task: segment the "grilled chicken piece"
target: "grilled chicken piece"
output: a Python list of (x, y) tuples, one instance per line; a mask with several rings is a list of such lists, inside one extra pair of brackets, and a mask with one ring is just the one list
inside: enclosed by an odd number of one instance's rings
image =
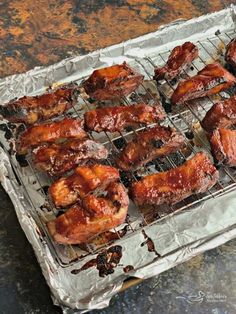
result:
[(223, 128), (219, 128), (214, 131), (210, 141), (212, 152), (215, 158), (218, 162), (223, 163), (227, 165), (232, 167), (236, 166), (236, 130), (231, 130)]
[(191, 64), (191, 62), (197, 58), (199, 54), (199, 51), (197, 46), (190, 42), (185, 42), (183, 45), (175, 47), (172, 51), (165, 66), (164, 66), (160, 68), (155, 68), (154, 73), (154, 80), (158, 81), (163, 79), (170, 80), (174, 79), (176, 77)]
[(120, 169), (127, 171), (130, 170), (135, 170), (139, 167), (143, 165), (156, 158), (165, 156), (171, 153), (176, 151), (184, 146), (184, 137), (178, 133), (173, 129), (169, 127), (159, 126), (155, 126), (155, 127), (147, 129), (139, 133), (136, 139), (128, 143), (121, 153), (116, 162)]
[(91, 97), (97, 100), (107, 100), (116, 98), (120, 98), (128, 95), (134, 91), (142, 82), (144, 77), (135, 70), (130, 67), (125, 62), (120, 65), (115, 65), (108, 67), (96, 70), (92, 74), (83, 84), (83, 86), (87, 94)]
[(217, 170), (211, 162), (208, 156), (204, 152), (200, 152), (182, 165), (176, 168), (174, 168), (168, 171), (146, 176), (138, 182), (135, 182), (132, 186), (131, 192), (134, 200), (138, 205), (151, 204), (149, 205), (174, 204), (188, 197), (194, 193), (203, 193), (216, 184), (219, 174)]
[(120, 106), (101, 108), (93, 110), (86, 112), (84, 116), (85, 122), (85, 126), (90, 130), (98, 132), (105, 131), (113, 132), (120, 131), (128, 127), (135, 126), (142, 124), (146, 125), (155, 122), (161, 121), (165, 119), (166, 115), (163, 108), (158, 103), (155, 107), (143, 104), (137, 104), (139, 105), (124, 106)]
[(65, 86), (38, 96), (25, 96), (16, 100), (12, 100), (7, 104), (0, 107), (0, 113), (5, 118), (12, 122), (20, 123), (24, 123), (28, 125), (57, 116), (63, 113), (71, 107), (73, 103), (73, 99), (76, 93), (77, 85), (74, 84), (69, 86)]
[(84, 139), (80, 140), (72, 139), (59, 144), (54, 143), (40, 146), (33, 150), (33, 156), (34, 162), (38, 168), (42, 170), (47, 172), (50, 176), (56, 175), (60, 175), (74, 168), (79, 165), (85, 165), (88, 161), (95, 160), (106, 159), (108, 155), (108, 150), (101, 144), (89, 139)]
[(236, 66), (236, 38), (234, 38), (234, 40), (233, 38), (227, 46), (226, 49), (225, 60), (235, 68)]
[(225, 69), (218, 63), (212, 63), (214, 64), (209, 64), (205, 66), (205, 68), (198, 72), (198, 74), (186, 80), (179, 83), (176, 89), (173, 93), (170, 101), (174, 104), (181, 104), (187, 101), (198, 98), (215, 94), (221, 91), (229, 88), (236, 83), (236, 78)]
[(82, 198), (90, 192), (95, 190), (98, 188), (102, 188), (106, 186), (111, 182), (117, 181), (119, 178), (119, 173), (116, 168), (99, 164), (96, 164), (91, 166), (79, 166), (75, 169), (74, 173), (70, 176), (65, 178), (64, 177), (57, 180), (51, 185), (49, 189), (49, 193), (56, 207), (65, 207), (73, 204), (77, 201)]
[(236, 124), (236, 96), (232, 96), (232, 97), (224, 101), (220, 101), (220, 102), (214, 104), (211, 108), (206, 114), (204, 118), (201, 123), (202, 127), (208, 132), (212, 132), (214, 129), (219, 128), (229, 127), (234, 124)]
[(56, 140), (70, 138), (83, 139), (87, 137), (87, 133), (84, 131), (83, 127), (84, 121), (79, 119), (66, 118), (59, 121), (32, 126), (22, 133), (19, 143), (18, 148), (18, 153), (22, 155), (28, 153), (29, 149), (37, 146), (44, 143), (49, 142), (55, 142)]
[(80, 205), (76, 204), (66, 211), (66, 213), (47, 223), (48, 230), (56, 242), (63, 244), (77, 244), (89, 242), (94, 236), (107, 231), (123, 223), (126, 217), (129, 203), (129, 199), (126, 191), (124, 187), (121, 183), (113, 182), (105, 190), (107, 196), (101, 196), (89, 195), (85, 197)]

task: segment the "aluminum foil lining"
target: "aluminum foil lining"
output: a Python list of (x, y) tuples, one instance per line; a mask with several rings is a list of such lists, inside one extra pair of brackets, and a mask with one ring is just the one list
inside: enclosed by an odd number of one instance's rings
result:
[[(236, 218), (235, 214), (236, 200), (236, 192), (233, 188), (223, 195), (203, 202), (194, 207), (156, 222), (151, 225), (144, 227), (142, 231), (131, 234), (123, 239), (119, 239), (109, 247), (95, 254), (91, 254), (64, 267), (58, 263), (40, 227), (34, 207), (40, 207), (43, 200), (41, 195), (36, 191), (27, 173), (27, 191), (22, 187), (13, 168), (19, 166), (8, 156), (9, 142), (5, 133), (1, 131), (0, 135), (2, 146), (0, 150), (0, 173), (1, 183), (13, 202), (18, 219), (29, 241), (32, 245), (46, 280), (50, 287), (55, 304), (62, 306), (64, 313), (71, 313), (71, 309), (75, 309), (75, 312), (84, 312), (90, 309), (101, 308), (108, 306), (110, 300), (120, 289), (125, 279), (130, 276), (134, 276), (145, 279), (158, 274), (185, 261), (198, 254), (222, 244), (236, 236)], [(197, 42), (213, 36), (217, 32), (231, 32), (235, 30), (236, 6), (211, 14), (187, 21), (179, 21), (163, 27), (155, 32), (82, 56), (67, 59), (46, 68), (36, 68), (24, 74), (10, 76), (0, 81), (0, 96), (2, 104), (15, 97), (38, 94), (44, 91), (50, 85), (73, 81), (79, 81), (91, 73), (96, 68), (107, 66), (125, 61), (132, 65), (133, 61), (149, 57), (154, 57), (169, 50), (187, 40)], [(35, 205), (29, 200), (29, 196), (35, 200)]]

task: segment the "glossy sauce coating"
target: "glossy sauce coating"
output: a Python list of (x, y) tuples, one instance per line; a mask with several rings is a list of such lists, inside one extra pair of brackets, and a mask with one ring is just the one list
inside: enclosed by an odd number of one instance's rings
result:
[(45, 171), (51, 175), (59, 175), (64, 173), (74, 168), (78, 165), (82, 165), (86, 163), (91, 161), (96, 160), (106, 159), (108, 155), (108, 150), (101, 144), (92, 140), (88, 139), (76, 140), (78, 139), (72, 139), (59, 144), (54, 143), (41, 146), (37, 147), (33, 152), (33, 156), (34, 162), (38, 168)]
[(135, 202), (139, 205), (149, 204), (153, 205), (168, 204), (173, 204), (186, 198), (195, 193), (202, 193), (213, 186), (218, 181), (219, 174), (207, 155), (203, 152), (199, 152), (193, 157), (182, 165), (165, 172), (161, 172), (156, 174), (150, 175), (145, 177), (138, 182), (133, 183), (131, 190), (132, 196)]
[(99, 234), (107, 231), (123, 223), (126, 217), (129, 203), (129, 199), (126, 191), (124, 187), (121, 183), (113, 182), (105, 188), (106, 196), (97, 196), (92, 194), (85, 196), (81, 204), (76, 204), (66, 211), (67, 212), (47, 224), (48, 229), (55, 241), (65, 244), (76, 244), (88, 242), (95, 236)]
[(73, 96), (78, 86), (74, 84), (72, 86), (65, 86), (38, 96), (25, 96), (17, 100), (10, 101), (9, 103), (5, 105), (0, 107), (0, 113), (7, 119), (12, 122), (19, 122), (24, 123), (29, 125), (41, 121), (49, 119), (53, 117), (58, 116), (63, 113), (71, 107), (73, 102)]
[(99, 164), (97, 164), (90, 166), (78, 166), (75, 170), (73, 174), (67, 177), (63, 177), (57, 180), (51, 185), (49, 189), (49, 193), (56, 207), (64, 207), (72, 204), (83, 197), (90, 192), (108, 185), (111, 182), (115, 181), (119, 179), (119, 172), (116, 168)]
[(135, 105), (125, 106), (120, 106), (100, 108), (86, 112), (84, 116), (86, 128), (97, 132), (106, 131), (113, 132), (117, 131), (121, 131), (127, 127), (134, 126), (139, 124), (144, 124), (146, 125), (151, 123), (160, 121), (165, 119), (166, 115), (161, 105), (157, 104), (155, 106), (151, 106), (143, 104), (139, 104)]
[(129, 95), (132, 92), (142, 83), (143, 79), (143, 75), (140, 74), (135, 70), (128, 66), (126, 62), (122, 63), (124, 64), (116, 65), (100, 69), (94, 71), (90, 77), (83, 83), (83, 87), (88, 95), (97, 100), (107, 100), (120, 97)]
[(157, 81), (164, 79), (169, 80), (171, 80), (178, 76), (181, 72), (189, 66), (193, 60), (194, 60), (198, 57), (199, 53), (198, 47), (193, 44), (194, 43), (189, 42), (185, 42), (183, 45), (175, 47), (172, 51), (165, 66), (164, 66), (160, 68), (155, 68), (154, 73), (154, 79)]
[(227, 46), (226, 49), (225, 60), (235, 68), (236, 66), (236, 38), (234, 38), (234, 40), (233, 38)]
[(82, 139), (87, 137), (87, 133), (84, 131), (83, 127), (84, 121), (79, 119), (66, 118), (57, 122), (46, 123), (30, 127), (24, 132), (22, 134), (19, 141), (18, 150), (18, 154), (26, 154), (29, 150), (29, 149), (48, 142), (54, 142), (60, 139), (73, 138)]
[(236, 124), (236, 96), (232, 96), (232, 97), (224, 101), (222, 101), (215, 103), (207, 113), (201, 123), (202, 127), (208, 132), (212, 132), (215, 128), (229, 127), (234, 124)]
[(137, 138), (127, 144), (120, 154), (117, 159), (117, 164), (121, 169), (126, 171), (131, 170), (135, 170), (139, 167), (156, 158), (166, 156), (171, 153), (176, 151), (184, 146), (184, 139), (182, 135), (178, 133), (173, 129), (169, 127), (155, 126), (155, 127), (147, 129), (141, 132), (138, 132)]
[(215, 94), (221, 91), (229, 88), (236, 84), (236, 78), (220, 65), (220, 64), (216, 62), (211, 64), (206, 65), (202, 70), (198, 72), (198, 74), (190, 78), (179, 83), (176, 89), (173, 93), (171, 99), (172, 104), (181, 104), (187, 101), (198, 98)]
[(217, 161), (232, 167), (236, 166), (236, 130), (231, 130), (223, 128), (219, 128), (214, 131), (210, 141), (212, 152)]

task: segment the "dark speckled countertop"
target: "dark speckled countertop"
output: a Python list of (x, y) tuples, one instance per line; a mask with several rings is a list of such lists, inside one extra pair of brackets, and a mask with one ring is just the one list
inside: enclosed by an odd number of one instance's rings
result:
[[(178, 18), (189, 18), (224, 8), (235, 0), (179, 0), (175, 1), (167, 0), (115, 0), (70, 0), (66, 1), (58, 0), (10, 0), (1, 0), (0, 5), (0, 77), (23, 72), (39, 65), (49, 65), (69, 56), (81, 54), (156, 30), (159, 25), (168, 23)], [(189, 261), (123, 292), (114, 297), (109, 308), (95, 313), (131, 313), (180, 314), (184, 313), (201, 314), (236, 314), (236, 239), (222, 246), (198, 256)], [(8, 314), (61, 313), (60, 309), (52, 304), (49, 289), (46, 284), (32, 249), (19, 225), (11, 202), (2, 188), (0, 188), (0, 314)]]
[(114, 44), (156, 30), (159, 25), (168, 23), (179, 18), (189, 19), (193, 17), (222, 9), (235, 1), (230, 0), (158, 0), (47, 0), (0, 0), (0, 7), (0, 77), (26, 71), (37, 65), (49, 65), (67, 57), (86, 53), (93, 50)]

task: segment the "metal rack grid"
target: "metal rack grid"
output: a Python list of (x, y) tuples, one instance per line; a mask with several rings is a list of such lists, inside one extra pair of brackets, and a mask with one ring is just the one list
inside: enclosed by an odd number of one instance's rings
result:
[[(112, 240), (105, 236), (101, 236), (91, 243), (83, 246), (70, 245), (66, 246), (57, 244), (49, 236), (45, 223), (49, 219), (48, 213), (52, 216), (57, 216), (58, 212), (53, 205), (44, 188), (46, 180), (50, 184), (52, 179), (37, 171), (30, 157), (29, 156), (28, 161), (32, 174), (37, 182), (38, 189), (46, 201), (47, 205), (46, 216), (44, 210), (37, 210), (37, 222), (41, 228), (42, 233), (46, 235), (45, 239), (53, 253), (56, 260), (63, 266), (71, 265), (74, 261), (87, 255), (92, 254), (125, 236), (132, 236), (133, 232), (139, 232), (143, 228), (158, 221), (183, 210), (191, 208), (208, 199), (213, 198), (230, 191), (236, 188), (236, 170), (222, 166), (220, 168), (220, 178), (217, 184), (205, 193), (200, 195), (194, 195), (172, 206), (154, 206), (144, 209), (138, 208), (132, 203), (128, 216), (124, 225), (111, 231)], [(215, 101), (214, 97), (206, 97), (197, 103), (193, 101), (169, 112), (166, 121), (162, 123), (173, 127), (185, 137), (185, 149), (161, 159), (157, 159), (143, 167), (141, 171), (122, 173), (122, 181), (127, 187), (131, 181), (137, 180), (141, 177), (148, 174), (167, 170), (176, 167), (181, 164), (191, 155), (200, 150), (204, 150), (210, 153), (210, 148), (207, 141), (199, 127), (199, 123)], [(192, 63), (190, 69), (183, 72), (178, 81), (182, 80), (194, 75), (208, 63), (218, 60), (222, 62), (224, 46), (235, 36), (235, 32), (230, 33), (216, 34), (211, 38), (207, 38), (201, 42), (197, 42), (200, 52), (200, 57)], [(140, 88), (129, 97), (121, 99), (123, 104), (128, 106), (139, 102), (143, 102), (153, 104), (161, 102), (165, 108), (169, 111), (170, 97), (178, 82), (163, 81), (154, 86), (158, 89), (153, 93), (153, 83), (147, 82), (142, 84)], [(112, 155), (117, 155), (124, 144), (134, 137), (138, 136), (138, 133), (146, 127), (139, 127), (126, 132), (120, 132), (113, 134), (105, 132), (102, 136), (92, 132), (90, 137), (101, 142), (108, 147)], [(134, 67), (138, 67), (148, 80), (152, 80), (153, 70), (156, 65), (161, 66), (166, 62), (170, 51), (166, 51), (155, 56), (149, 56), (140, 60), (135, 60)], [(79, 102), (67, 113), (63, 116), (74, 116), (82, 118), (83, 112), (90, 109), (93, 105), (85, 94), (81, 93), (79, 96)], [(25, 186), (17, 167), (14, 167), (16, 173), (23, 186)], [(230, 96), (224, 92), (217, 95), (217, 99)], [(106, 160), (108, 164), (116, 166), (112, 157)], [(26, 186), (24, 191), (28, 192)]]

